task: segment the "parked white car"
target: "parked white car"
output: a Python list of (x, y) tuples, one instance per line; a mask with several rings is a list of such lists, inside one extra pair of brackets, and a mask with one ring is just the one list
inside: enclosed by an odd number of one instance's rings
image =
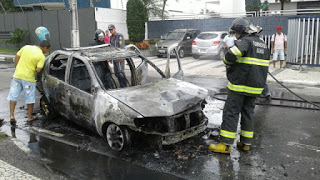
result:
[(203, 32), (199, 34), (193, 42), (192, 45), (192, 54), (195, 59), (197, 59), (201, 56), (204, 55), (209, 56), (215, 56), (217, 60), (218, 59), (222, 59), (224, 58), (226, 49), (225, 48), (223, 42), (224, 37), (226, 36), (228, 32), (226, 31), (214, 31), (210, 32)]

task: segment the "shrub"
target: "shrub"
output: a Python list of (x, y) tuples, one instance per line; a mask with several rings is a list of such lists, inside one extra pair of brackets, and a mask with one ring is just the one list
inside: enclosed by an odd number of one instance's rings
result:
[(129, 37), (130, 41), (132, 41), (136, 43), (138, 42), (142, 42), (144, 40), (145, 36), (145, 24), (147, 17), (147, 15), (143, 4), (141, 0), (128, 0), (127, 5), (127, 25)]
[(6, 40), (3, 42), (10, 44), (14, 44), (18, 50), (19, 49), (21, 48), (21, 43), (23, 43), (25, 41), (29, 34), (29, 31), (27, 30), (23, 30), (18, 28), (16, 29), (11, 34), (11, 38), (10, 40)]

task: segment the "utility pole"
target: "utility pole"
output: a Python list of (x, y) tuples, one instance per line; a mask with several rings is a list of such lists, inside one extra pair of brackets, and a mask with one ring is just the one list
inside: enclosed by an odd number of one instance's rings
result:
[(80, 39), (79, 32), (78, 15), (77, 4), (77, 0), (69, 0), (69, 8), (71, 12), (71, 47), (74, 48), (80, 47)]

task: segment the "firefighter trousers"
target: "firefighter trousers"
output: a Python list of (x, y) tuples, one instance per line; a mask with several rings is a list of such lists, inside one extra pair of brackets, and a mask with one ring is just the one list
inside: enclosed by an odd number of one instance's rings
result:
[(234, 92), (229, 90), (228, 96), (224, 106), (223, 115), (223, 121), (221, 126), (220, 137), (220, 141), (225, 144), (232, 145), (236, 137), (239, 115), (241, 112), (241, 119), (240, 126), (241, 124), (240, 141), (250, 146), (253, 137), (254, 121), (254, 113), (255, 103), (256, 97), (247, 96), (239, 94), (234, 93)]

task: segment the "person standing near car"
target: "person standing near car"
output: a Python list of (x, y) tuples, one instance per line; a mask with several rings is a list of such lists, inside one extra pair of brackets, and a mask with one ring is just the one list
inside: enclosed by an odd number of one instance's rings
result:
[(280, 69), (282, 69), (283, 63), (285, 60), (285, 54), (287, 47), (287, 39), (286, 35), (281, 32), (282, 29), (281, 26), (277, 26), (276, 28), (276, 32), (273, 36), (272, 34), (271, 42), (271, 46), (273, 57), (273, 66), (275, 69), (275, 64), (278, 58), (279, 55), (280, 57)]
[[(120, 85), (120, 87), (127, 87), (127, 81), (125, 75), (125, 70), (124, 72), (125, 67), (125, 63), (123, 59), (118, 59), (120, 60), (113, 60), (114, 66), (114, 70), (115, 74), (119, 81)], [(118, 48), (123, 48), (125, 47), (125, 43), (123, 35), (121, 33), (117, 33), (116, 30), (115, 26), (113, 24), (109, 24), (108, 27), (109, 31), (111, 34), (110, 38), (110, 42), (111, 46)]]
[(232, 30), (231, 33), (230, 31), (226, 37), (225, 35), (225, 38), (223, 40), (225, 47), (228, 49), (234, 46), (234, 41), (238, 39), (235, 37), (235, 34)]
[(28, 115), (27, 122), (30, 122), (34, 120), (34, 117), (32, 117), (32, 114), (35, 101), (35, 95), (36, 85), (35, 74), (41, 72), (44, 65), (45, 59), (44, 54), (49, 51), (50, 45), (48, 41), (44, 40), (40, 44), (39, 46), (35, 46), (27, 45), (20, 49), (15, 57), (15, 71), (11, 82), (9, 94), (7, 99), (10, 101), (10, 123), (15, 123), (16, 122), (14, 114), (15, 107), (21, 91), (23, 91), (25, 99), (25, 104), (27, 104)]
[(239, 115), (241, 112), (241, 126), (240, 141), (238, 141), (237, 146), (243, 150), (246, 151), (250, 150), (254, 132), (254, 119), (253, 119), (256, 97), (260, 96), (266, 83), (270, 54), (268, 47), (260, 38), (258, 34), (261, 30), (261, 28), (252, 24), (247, 18), (238, 18), (233, 21), (230, 29), (235, 31), (237, 39), (234, 46), (228, 50), (223, 61), (227, 65), (228, 92), (228, 96), (224, 106), (223, 115), (223, 120), (220, 132), (220, 143), (216, 144), (210, 144), (209, 148), (214, 152), (230, 154), (232, 148), (231, 146), (236, 138)]
[(105, 44), (104, 40), (105, 36), (104, 32), (100, 29), (97, 29), (95, 32), (94, 38), (94, 42), (89, 44), (91, 46), (93, 46)]

